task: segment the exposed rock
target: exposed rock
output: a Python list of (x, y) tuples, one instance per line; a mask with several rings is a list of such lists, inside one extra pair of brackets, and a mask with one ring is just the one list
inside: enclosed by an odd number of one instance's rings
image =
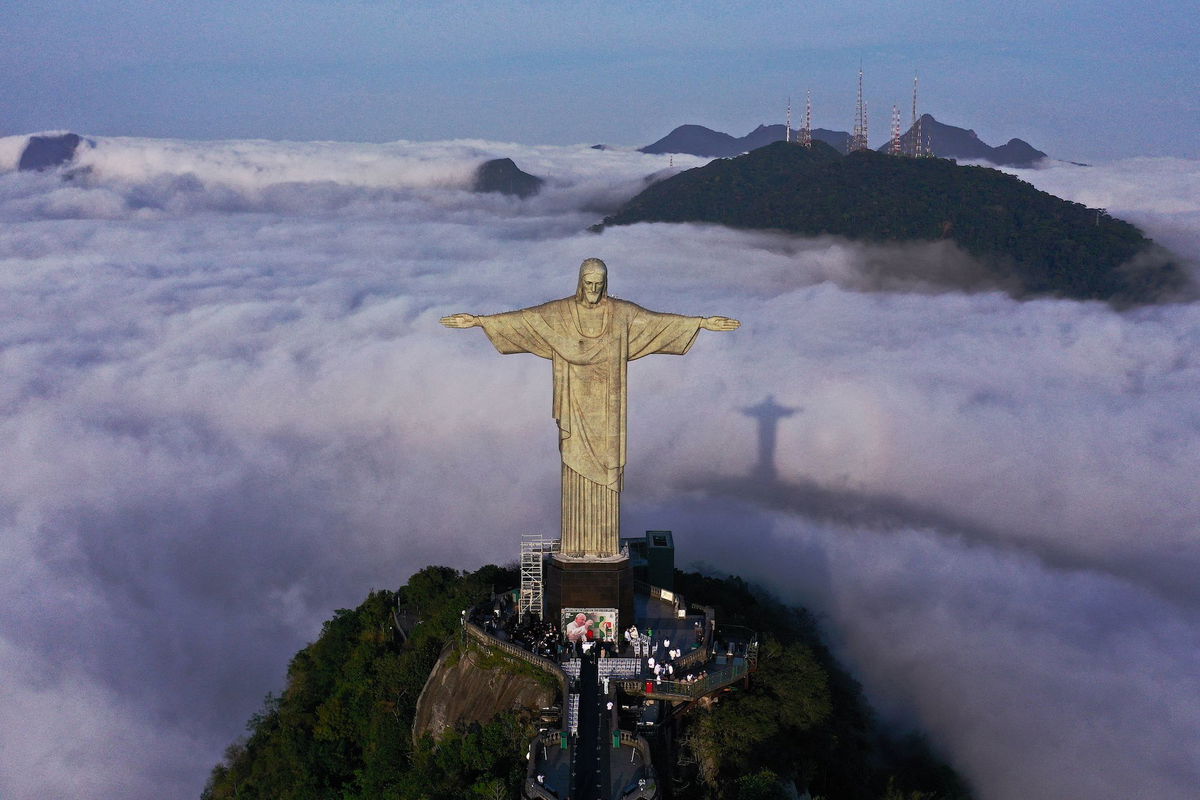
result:
[(549, 706), (555, 701), (556, 691), (542, 679), (532, 676), (506, 657), (484, 651), (480, 646), (473, 645), (446, 648), (431, 673), (419, 698), (413, 728), (414, 741), (429, 732), (435, 739), (444, 731), (460, 723), (486, 723), (497, 714), (514, 709), (534, 711)]
[(19, 160), (18, 169), (22, 171), (42, 171), (69, 163), (73, 158), (80, 143), (84, 140), (79, 135), (72, 133), (50, 136), (31, 136)]
[(542, 178), (526, 173), (519, 169), (510, 158), (502, 158), (488, 161), (482, 164), (477, 170), (473, 187), (474, 192), (496, 192), (525, 198), (536, 194), (544, 182)]

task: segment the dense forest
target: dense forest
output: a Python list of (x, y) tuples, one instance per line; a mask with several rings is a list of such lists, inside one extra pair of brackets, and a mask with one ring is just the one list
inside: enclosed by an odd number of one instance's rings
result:
[(786, 797), (785, 783), (793, 783), (816, 798), (907, 800), (967, 800), (971, 795), (957, 774), (934, 755), (922, 737), (915, 733), (898, 734), (881, 729), (858, 685), (830, 654), (811, 615), (803, 609), (788, 607), (737, 578), (717, 578), (694, 573), (677, 573), (676, 589), (691, 601), (714, 606), (719, 625), (741, 625), (761, 633), (762, 641), (758, 668), (747, 689), (722, 694), (716, 704), (697, 704), (683, 720), (678, 770), (674, 778), (675, 800), (719, 798), (754, 800)]
[[(436, 743), (426, 738), (413, 746), (411, 730), (418, 697), (444, 645), (460, 633), (460, 611), (517, 582), (516, 572), (490, 566), (469, 574), (443, 567), (429, 567), (415, 573), (399, 591), (373, 591), (356, 610), (339, 609), (324, 625), (319, 638), (296, 654), (289, 665), (283, 694), (267, 696), (262, 709), (247, 722), (247, 736), (228, 747), (224, 761), (213, 769), (202, 797), (206, 800), (358, 800), (397, 798), (513, 798), (524, 773), (524, 755), (533, 730), (528, 721), (509, 714), (468, 730), (450, 732)], [(397, 632), (394, 613), (400, 607), (421, 621), (404, 637)]]
[[(231, 745), (212, 773), (202, 796), (208, 800), (229, 798), (287, 800), (394, 798), (516, 798), (524, 772), (524, 756), (534, 729), (530, 716), (509, 713), (412, 744), (411, 729), (419, 694), (441, 650), (459, 635), (459, 611), (517, 582), (515, 571), (489, 566), (470, 574), (433, 566), (414, 574), (398, 592), (373, 591), (356, 610), (339, 610), (324, 624), (320, 637), (292, 658), (283, 693), (269, 696), (247, 725), (247, 735)], [(764, 634), (758, 669), (748, 685), (724, 692), (717, 701), (693, 704), (679, 719), (676, 768), (667, 790), (676, 799), (758, 800), (785, 797), (788, 784), (807, 787), (814, 798), (905, 800), (956, 800), (970, 796), (953, 771), (937, 760), (919, 738), (887, 736), (876, 723), (856, 683), (832, 660), (809, 614), (783, 605), (738, 580), (679, 573), (677, 588), (693, 600), (715, 606), (719, 622), (748, 626)], [(406, 636), (397, 631), (395, 610), (419, 621)]]
[(991, 275), (993, 285), (1020, 297), (1043, 295), (1112, 301), (1121, 304), (1154, 302), (1186, 289), (1185, 273), (1133, 225), (1077, 203), (1062, 200), (1006, 173), (980, 166), (961, 166), (948, 159), (899, 157), (865, 150), (844, 156), (820, 141), (810, 148), (779, 142), (731, 159), (718, 159), (650, 186), (595, 228), (644, 222), (708, 222), (738, 228), (778, 230), (810, 236), (829, 234), (870, 242), (951, 240), (981, 261)]

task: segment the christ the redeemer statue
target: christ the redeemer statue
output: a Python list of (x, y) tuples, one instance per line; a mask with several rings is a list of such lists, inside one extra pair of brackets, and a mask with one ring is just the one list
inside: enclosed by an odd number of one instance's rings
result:
[(562, 465), (562, 514), (560, 554), (568, 557), (607, 558), (619, 555), (620, 523), (620, 495), (626, 456), (627, 404), (627, 362), (653, 353), (687, 354), (700, 329), (731, 332), (741, 324), (727, 317), (693, 317), (650, 311), (607, 294), (607, 270), (603, 261), (591, 257), (581, 264), (576, 295), (517, 311), (484, 316), (461, 313), (441, 318), (442, 325), (454, 328), (481, 327), (501, 354), (530, 353), (553, 361), (553, 414), (558, 424)]

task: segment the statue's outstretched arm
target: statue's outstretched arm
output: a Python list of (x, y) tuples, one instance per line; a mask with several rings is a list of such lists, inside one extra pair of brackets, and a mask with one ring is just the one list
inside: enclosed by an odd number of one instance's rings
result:
[(710, 331), (730, 331), (735, 330), (741, 325), (738, 320), (722, 316), (714, 316), (710, 317), (702, 318), (700, 325), (703, 328)]
[(441, 324), (447, 327), (454, 328), (471, 328), (479, 325), (479, 318), (475, 315), (467, 313), (457, 313), (440, 319)]

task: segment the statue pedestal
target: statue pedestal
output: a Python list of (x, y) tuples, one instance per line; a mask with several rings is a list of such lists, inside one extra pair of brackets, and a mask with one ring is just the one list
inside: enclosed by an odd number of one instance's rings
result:
[(630, 559), (625, 555), (604, 559), (570, 558), (555, 553), (547, 556), (544, 563), (544, 606), (546, 619), (561, 625), (564, 609), (617, 609), (619, 629), (626, 628), (634, 622), (634, 582)]

